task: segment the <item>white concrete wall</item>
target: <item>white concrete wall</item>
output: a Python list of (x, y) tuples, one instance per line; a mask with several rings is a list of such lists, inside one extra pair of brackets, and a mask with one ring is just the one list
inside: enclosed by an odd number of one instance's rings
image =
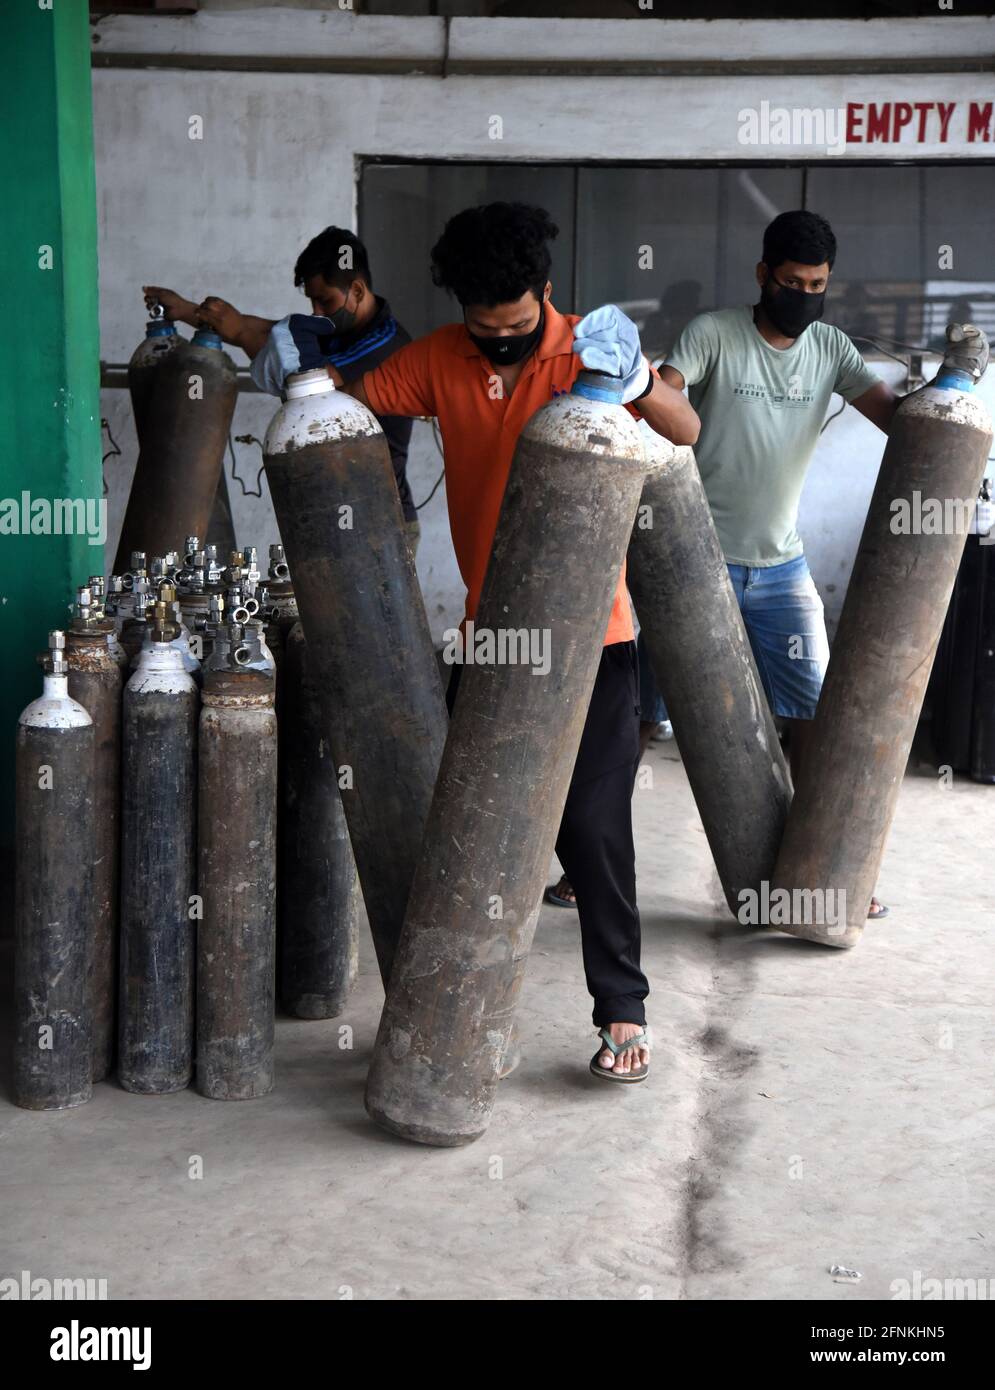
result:
[[(96, 26), (94, 50), (99, 62), (94, 79), (101, 283), (101, 356), (107, 362), (125, 362), (143, 331), (142, 282), (166, 284), (194, 298), (215, 293), (257, 313), (277, 317), (302, 306), (288, 279), (293, 256), (317, 227), (333, 222), (355, 225), (357, 161), (365, 156), (471, 160), (778, 159), (819, 154), (809, 146), (744, 147), (738, 142), (739, 111), (762, 103), (835, 109), (851, 101), (969, 101), (993, 97), (993, 78), (981, 73), (798, 73), (778, 76), (740, 71), (734, 64), (767, 56), (837, 65), (848, 53), (914, 60), (990, 50), (988, 21), (932, 20), (862, 24), (638, 23), (455, 20), (450, 31), (449, 62), (507, 64), (504, 75), (416, 75), (442, 58), (443, 21), (346, 16), (329, 12), (213, 9), (193, 19), (111, 18)], [(835, 621), (881, 450), (878, 433), (848, 410), (824, 434), (803, 500), (802, 530), (831, 621)], [(423, 516), (419, 569), (435, 637), (459, 618), (463, 592), (449, 542), (441, 487)], [(107, 462), (113, 546), (135, 459), (126, 393), (106, 391), (102, 407), (124, 456)], [(261, 500), (232, 495), (239, 541), (266, 546), (277, 534), (263, 481)], [(934, 138), (858, 150), (873, 158), (993, 153), (995, 145), (966, 147), (960, 127), (946, 145)], [(692, 63), (726, 55), (732, 66), (724, 75), (611, 76), (633, 61)], [(410, 472), (416, 502), (425, 497), (441, 467), (429, 427), (417, 425)], [(232, 433), (262, 436), (274, 405), (266, 398), (242, 395)], [(523, 53), (532, 62), (607, 64), (603, 74), (544, 76), (514, 68)], [(240, 472), (253, 481), (261, 459), (255, 446), (237, 446)], [(380, 68), (401, 59), (402, 72), (306, 69), (347, 64)], [(190, 139), (191, 118), (201, 117), (204, 138)], [(493, 115), (503, 117), (502, 139), (493, 140)]]

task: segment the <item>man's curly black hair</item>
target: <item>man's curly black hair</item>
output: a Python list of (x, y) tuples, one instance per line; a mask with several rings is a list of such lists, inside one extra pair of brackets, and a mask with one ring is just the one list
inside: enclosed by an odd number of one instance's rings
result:
[(539, 301), (549, 277), (551, 261), (548, 243), (558, 235), (558, 228), (544, 209), (520, 203), (497, 202), (467, 209), (450, 218), (431, 253), (433, 283), (453, 294), (462, 306), (481, 305), (489, 307), (518, 301), (530, 289)]
[(837, 252), (837, 242), (828, 220), (809, 210), (794, 210), (780, 213), (766, 228), (763, 237), (762, 261), (773, 271), (788, 260), (808, 265), (820, 265), (826, 262), (832, 270)]

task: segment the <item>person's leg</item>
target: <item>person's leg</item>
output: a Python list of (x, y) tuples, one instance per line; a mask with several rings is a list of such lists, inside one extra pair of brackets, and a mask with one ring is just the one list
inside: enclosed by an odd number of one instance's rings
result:
[[(640, 929), (635, 890), (635, 860), (631, 819), (631, 792), (638, 759), (638, 690), (635, 651), (633, 643), (618, 643), (604, 649), (557, 839), (556, 852), (576, 893), (587, 984), (594, 1001), (593, 1022), (608, 1030), (617, 1046), (643, 1031), (648, 983), (640, 967)], [(644, 1045), (620, 1053), (615, 1060), (606, 1048), (601, 1059), (607, 1070), (625, 1073), (649, 1061), (649, 1050)]]
[(773, 713), (789, 722), (792, 766), (803, 754), (830, 655), (823, 606), (803, 556), (774, 566), (753, 568), (737, 567), (734, 584), (760, 677)]
[[(617, 1047), (642, 1031), (645, 1020), (644, 1002), (649, 986), (639, 967), (639, 920), (635, 902), (635, 874), (631, 819), (631, 791), (638, 759), (638, 698), (634, 644), (624, 642), (603, 650), (555, 848), (565, 870), (580, 884), (584, 902), (579, 905), (584, 961), (589, 990), (595, 999), (594, 1020), (598, 1027), (607, 1027)], [(619, 1053), (613, 1068), (622, 1074), (650, 1061), (647, 1047)], [(446, 689), (447, 708), (452, 716), (463, 667), (453, 666)], [(517, 1041), (514, 1028), (508, 1052)], [(604, 1052), (611, 1070), (611, 1053)]]
[[(788, 648), (788, 639), (801, 625), (807, 629), (816, 628), (816, 636), (808, 635), (810, 645), (819, 646), (818, 624), (825, 635), (824, 621), (812, 613), (800, 618), (790, 603), (786, 607), (775, 586), (766, 585), (763, 577), (773, 575), (779, 567), (772, 567), (768, 570), (729, 564), (730, 576), (767, 700), (772, 711), (788, 723), (789, 760), (793, 781), (797, 777), (811, 727), (811, 719), (821, 686), (822, 672), (815, 672), (818, 690), (813, 686), (807, 693), (805, 718), (784, 714), (786, 693), (777, 675)], [(803, 607), (812, 603), (807, 591), (800, 596)]]
[[(638, 666), (638, 687), (640, 712), (638, 762), (642, 762), (651, 739), (662, 723), (668, 723), (668, 715), (663, 698), (659, 691), (644, 639), (640, 631), (636, 646)], [(546, 901), (558, 906), (576, 906), (576, 895), (568, 873), (564, 872), (557, 884), (546, 892)]]

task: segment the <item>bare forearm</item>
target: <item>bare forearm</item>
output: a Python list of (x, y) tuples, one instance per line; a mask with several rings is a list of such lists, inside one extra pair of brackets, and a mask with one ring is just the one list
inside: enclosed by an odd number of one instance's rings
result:
[(195, 328), (199, 322), (199, 307), (197, 303), (164, 286), (147, 285), (142, 287), (147, 308), (151, 311), (157, 305), (162, 307), (168, 320), (187, 324)]
[(887, 383), (880, 381), (878, 383), (852, 402), (854, 408), (885, 434), (889, 432), (892, 420), (902, 398), (896, 394)]
[(198, 320), (216, 332), (224, 342), (240, 348), (252, 359), (261, 352), (276, 321), (241, 312), (231, 304), (217, 296), (209, 295), (195, 309)]
[(653, 430), (676, 445), (692, 445), (697, 441), (700, 430), (700, 419), (684, 394), (660, 379), (654, 378), (653, 387), (649, 394), (634, 404), (640, 415)]
[(253, 315), (243, 314), (241, 318), (241, 324), (234, 336), (224, 339), (243, 350), (250, 358), (254, 358), (264, 347), (275, 321)]
[(182, 305), (172, 311), (170, 316), (174, 322), (180, 322), (194, 328), (199, 327), (201, 322), (198, 305), (192, 301), (183, 301)]

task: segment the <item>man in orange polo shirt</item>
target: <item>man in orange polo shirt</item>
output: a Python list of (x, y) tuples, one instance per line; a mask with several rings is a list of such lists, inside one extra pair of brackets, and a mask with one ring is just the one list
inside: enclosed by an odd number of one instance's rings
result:
[[(460, 302), (464, 318), (404, 347), (346, 389), (378, 415), (435, 416), (442, 436), (450, 526), (459, 569), (467, 588), (466, 618), (475, 616), (518, 434), (532, 414), (557, 394), (568, 392), (583, 366), (624, 376), (628, 408), (676, 444), (695, 443), (699, 419), (685, 397), (651, 373), (642, 355), (635, 326), (612, 305), (585, 316), (561, 315), (551, 303), (549, 242), (558, 230), (541, 208), (499, 203), (467, 210), (450, 219), (432, 252), (432, 279)], [(587, 982), (603, 1044), (591, 1065), (594, 1075), (629, 1083), (645, 1078), (649, 1063), (644, 1003), (649, 987), (639, 965), (640, 942), (631, 818), (631, 794), (639, 753), (638, 676), (634, 638), (623, 567), (604, 641), (604, 648), (555, 849), (576, 893)], [(324, 320), (290, 323), (295, 360), (279, 362), (285, 370), (304, 370), (328, 359)], [(456, 697), (461, 667), (453, 666), (447, 696), (450, 710)], [(341, 385), (333, 365), (328, 373)]]

